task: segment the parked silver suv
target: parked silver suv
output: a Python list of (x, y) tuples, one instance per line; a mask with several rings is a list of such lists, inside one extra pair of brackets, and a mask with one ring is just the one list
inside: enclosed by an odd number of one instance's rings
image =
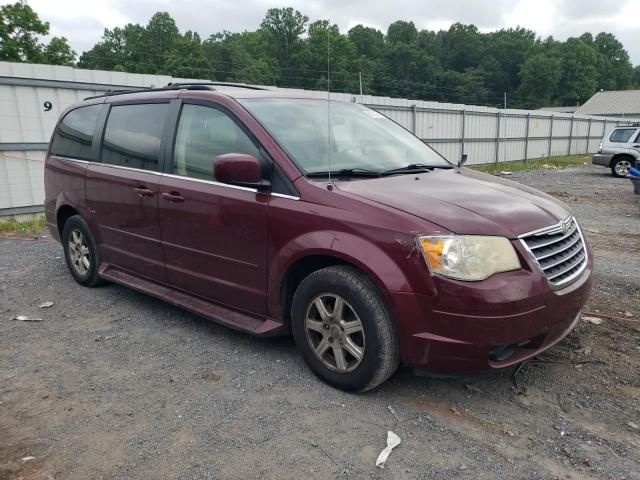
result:
[(593, 164), (599, 165), (611, 168), (612, 174), (617, 177), (627, 177), (629, 167), (635, 167), (639, 164), (640, 154), (640, 124), (635, 124), (630, 126), (617, 127), (602, 139), (597, 154), (593, 155), (592, 160)]

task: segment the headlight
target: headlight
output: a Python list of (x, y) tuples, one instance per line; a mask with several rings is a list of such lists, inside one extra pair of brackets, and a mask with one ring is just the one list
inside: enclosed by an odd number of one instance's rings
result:
[(485, 279), (497, 273), (520, 269), (521, 265), (517, 255), (511, 243), (507, 238), (494, 236), (456, 235), (444, 236), (420, 236), (418, 240), (424, 256), (432, 272), (455, 279), (469, 281), (477, 281)]

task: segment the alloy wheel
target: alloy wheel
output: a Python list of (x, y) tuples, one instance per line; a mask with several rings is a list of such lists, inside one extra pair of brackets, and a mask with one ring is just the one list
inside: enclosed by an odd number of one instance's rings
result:
[(339, 373), (346, 373), (351, 372), (357, 368), (363, 360), (365, 352), (365, 337), (362, 323), (352, 306), (340, 296), (335, 294), (320, 294), (307, 307), (305, 318), (305, 329), (307, 340), (313, 352), (326, 368)]
[(83, 233), (77, 229), (73, 229), (70, 233), (68, 243), (69, 253), (72, 265), (77, 272), (81, 275), (85, 275), (91, 266), (90, 261), (89, 247), (88, 247), (86, 239)]
[(632, 166), (630, 162), (626, 160), (622, 160), (618, 162), (617, 162), (615, 166), (615, 170), (618, 175), (621, 176), (626, 176), (628, 173), (629, 168)]

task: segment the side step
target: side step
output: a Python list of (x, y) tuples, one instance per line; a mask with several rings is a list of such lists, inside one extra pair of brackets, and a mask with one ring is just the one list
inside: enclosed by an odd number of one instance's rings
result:
[(152, 296), (179, 307), (198, 315), (236, 330), (246, 332), (255, 336), (266, 337), (282, 335), (289, 332), (284, 323), (269, 318), (261, 319), (242, 313), (238, 312), (191, 295), (131, 274), (107, 264), (100, 268), (99, 275), (108, 280)]

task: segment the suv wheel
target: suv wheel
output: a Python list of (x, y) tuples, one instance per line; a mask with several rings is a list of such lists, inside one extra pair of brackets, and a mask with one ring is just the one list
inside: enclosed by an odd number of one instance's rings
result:
[(308, 366), (323, 380), (333, 386), (348, 391), (365, 391), (380, 385), (393, 374), (399, 365), (399, 342), (392, 319), (384, 300), (370, 280), (352, 267), (333, 266), (316, 271), (302, 281), (295, 293), (292, 306), (292, 330), (296, 344)]
[(624, 156), (615, 160), (611, 167), (612, 173), (615, 176), (621, 178), (628, 176), (628, 171), (630, 167), (633, 167), (633, 160), (629, 157)]
[(82, 218), (78, 215), (74, 215), (67, 220), (63, 228), (62, 239), (66, 262), (70, 272), (76, 281), (82, 285), (91, 287), (103, 283), (98, 275), (98, 269), (100, 262), (95, 242), (89, 231), (88, 227)]

